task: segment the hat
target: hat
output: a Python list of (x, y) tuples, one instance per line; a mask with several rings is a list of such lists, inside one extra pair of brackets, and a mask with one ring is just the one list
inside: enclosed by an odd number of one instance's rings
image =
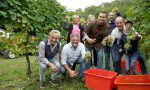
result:
[(133, 26), (133, 22), (131, 21), (127, 21), (126, 20), (125, 25), (129, 23)]

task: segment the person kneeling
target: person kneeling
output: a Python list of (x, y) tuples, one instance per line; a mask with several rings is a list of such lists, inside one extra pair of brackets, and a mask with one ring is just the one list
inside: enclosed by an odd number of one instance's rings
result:
[(57, 82), (56, 84), (55, 80), (60, 72), (64, 72), (62, 71), (64, 70), (59, 61), (59, 54), (61, 46), (60, 42), (57, 41), (59, 41), (60, 33), (58, 30), (52, 30), (49, 34), (49, 38), (45, 40), (41, 41), (38, 47), (39, 51), (39, 57), (38, 55), (39, 64), (40, 68), (39, 66), (40, 82), (40, 88), (44, 88), (45, 84), (45, 74), (44, 74), (47, 67), (49, 67), (51, 69), (52, 73), (50, 80), (50, 83), (53, 85), (57, 85)]
[(70, 40), (71, 40), (70, 43), (66, 44), (63, 48), (61, 54), (61, 62), (65, 69), (66, 70), (67, 70), (70, 76), (70, 77), (74, 77), (78, 76), (78, 74), (74, 69), (73, 71), (73, 66), (77, 65), (75, 64), (80, 64), (80, 70), (79, 75), (82, 81), (83, 79), (84, 81), (84, 76), (85, 64), (84, 60), (85, 54), (85, 47), (80, 41), (79, 43), (80, 39), (80, 36), (78, 34), (74, 33), (73, 35), (72, 33)]

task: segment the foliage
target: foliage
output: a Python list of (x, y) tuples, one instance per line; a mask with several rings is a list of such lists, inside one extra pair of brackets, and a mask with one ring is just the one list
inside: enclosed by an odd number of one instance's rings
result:
[(2, 38), (0, 43), (2, 43), (1, 47), (0, 45), (1, 50), (6, 49), (17, 55), (21, 54), (25, 54), (26, 55), (27, 65), (27, 75), (28, 79), (30, 79), (31, 73), (30, 64), (29, 53), (33, 54), (37, 51), (36, 48), (41, 40), (46, 39), (48, 36), (49, 31), (53, 29), (57, 29), (63, 32), (63, 28), (62, 27), (64, 20), (63, 21), (65, 8), (59, 4), (56, 0), (3, 0), (5, 1), (0, 1), (0, 20), (1, 18), (0, 24), (0, 28), (4, 30), (5, 30), (6, 33), (10, 33), (10, 34), (9, 38)]
[(89, 14), (95, 14), (93, 15), (98, 16), (98, 13), (103, 10), (107, 13), (112, 12), (110, 11), (115, 11), (115, 8), (119, 8), (118, 9), (117, 11), (121, 13), (121, 14), (125, 19), (126, 20), (130, 20), (134, 22), (134, 27), (136, 30), (137, 31), (141, 34), (142, 34), (143, 38), (143, 40), (140, 45), (139, 45), (142, 52), (146, 54), (149, 54), (149, 55), (145, 55), (150, 57), (150, 53), (149, 48), (150, 50), (150, 40), (149, 42), (150, 36), (149, 37), (150, 31), (150, 4), (149, 0), (114, 0), (110, 3), (102, 3), (101, 5), (97, 6), (95, 6), (87, 7), (84, 12), (85, 16), (85, 17)]
[(150, 7), (150, 2), (147, 0), (134, 0), (132, 7), (130, 7), (132, 12), (133, 13), (129, 13), (128, 18), (134, 22), (134, 26), (137, 31), (141, 34), (142, 34), (143, 38), (143, 40), (141, 44), (140, 43), (140, 48), (143, 53), (146, 53), (144, 54), (149, 57), (146, 58), (150, 57), (150, 50), (149, 52), (150, 46), (150, 40), (149, 42), (150, 36), (149, 37), (150, 31), (150, 25), (149, 27), (150, 23), (150, 11), (149, 13)]
[[(64, 20), (63, 20), (65, 12), (64, 14), (64, 12), (65, 8), (60, 5), (60, 4), (56, 2), (56, 0), (14, 0), (3, 0), (5, 1), (0, 1), (0, 20), (1, 18), (0, 24), (0, 28), (1, 28), (6, 31), (4, 32), (8, 32), (12, 35), (9, 36), (11, 37), (6, 39), (4, 38), (3, 38), (5, 42), (3, 42), (3, 46), (1, 46), (1, 48), (5, 48), (10, 50), (17, 54), (24, 54), (26, 53), (25, 49), (25, 45), (27, 34), (28, 32), (30, 36), (29, 39), (29, 43), (27, 46), (27, 47), (29, 50), (29, 52), (34, 53), (35, 51), (36, 46), (39, 44), (39, 41), (47, 37), (49, 30), (56, 29), (60, 30), (62, 32), (63, 30), (62, 25)], [(35, 36), (37, 37), (34, 37)]]

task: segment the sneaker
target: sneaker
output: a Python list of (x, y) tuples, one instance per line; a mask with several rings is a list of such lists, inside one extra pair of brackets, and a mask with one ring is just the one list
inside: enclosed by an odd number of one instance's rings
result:
[(45, 82), (40, 82), (40, 88), (43, 89), (45, 88)]
[(54, 86), (58, 85), (55, 80), (50, 80), (50, 83)]

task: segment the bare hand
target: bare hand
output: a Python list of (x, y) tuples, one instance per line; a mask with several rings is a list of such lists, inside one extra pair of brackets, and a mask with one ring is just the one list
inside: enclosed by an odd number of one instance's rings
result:
[(89, 38), (88, 37), (87, 42), (91, 44), (95, 43), (96, 39), (93, 39)]
[(51, 64), (50, 67), (50, 69), (53, 71), (51, 72), (56, 72), (57, 71), (57, 67), (55, 65)]
[(137, 32), (135, 32), (135, 35), (136, 39), (140, 40), (141, 39), (141, 35)]
[(75, 77), (79, 74), (72, 70), (69, 72), (70, 76), (71, 77)]
[(119, 49), (120, 54), (123, 50), (121, 49)]

